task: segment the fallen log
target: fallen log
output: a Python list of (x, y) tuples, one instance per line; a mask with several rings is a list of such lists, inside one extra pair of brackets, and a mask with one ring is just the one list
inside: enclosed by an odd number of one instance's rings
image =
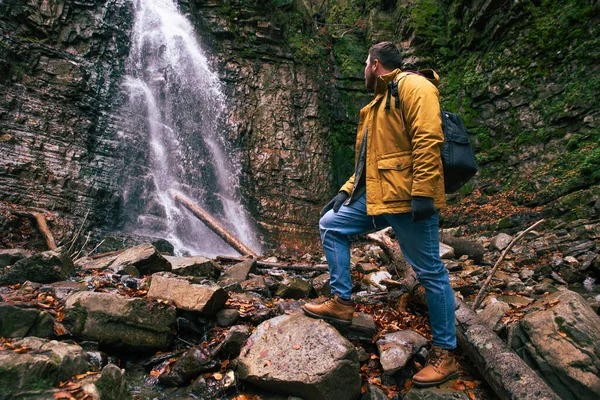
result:
[(457, 306), (456, 315), (458, 339), (459, 344), (495, 392), (501, 399), (520, 400), (560, 400), (559, 396), (511, 349), (460, 299), (456, 298)]
[(404, 291), (411, 294), (418, 282), (417, 279), (416, 274), (408, 262), (405, 260), (399, 245), (396, 240), (392, 240), (388, 235), (392, 228), (386, 228), (382, 230), (368, 234), (367, 237), (379, 245), (390, 258), (392, 261), (397, 274), (402, 280), (396, 283), (395, 286), (399, 287)]
[(255, 258), (259, 256), (251, 249), (245, 245), (235, 237), (216, 220), (188, 198), (178, 191), (170, 190), (170, 193), (174, 200), (182, 205), (191, 212), (227, 243), (242, 255), (249, 255)]
[(27, 217), (33, 219), (36, 223), (38, 229), (43, 236), (49, 249), (52, 250), (58, 249), (54, 239), (53, 235), (48, 227), (46, 219), (43, 213), (36, 212), (30, 211), (13, 211), (12, 213), (18, 216), (22, 216)]
[[(322, 271), (327, 272), (328, 268), (327, 264), (289, 264), (274, 262), (269, 262), (265, 261), (257, 260), (257, 268), (275, 268), (285, 270), (315, 271)], [(232, 262), (230, 261), (239, 262), (245, 261), (248, 259), (243, 257), (227, 256), (217, 256), (217, 260), (227, 262)]]

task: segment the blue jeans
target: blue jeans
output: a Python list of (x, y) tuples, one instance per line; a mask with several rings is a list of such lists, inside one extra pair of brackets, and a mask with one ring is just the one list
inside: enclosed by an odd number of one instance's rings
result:
[(365, 194), (348, 206), (342, 205), (338, 212), (328, 211), (320, 220), (320, 234), (331, 277), (330, 283), (332, 294), (347, 300), (351, 298), (352, 282), (350, 272), (350, 247), (349, 236), (373, 230), (378, 230), (392, 226), (405, 258), (412, 266), (420, 283), (425, 289), (430, 321), (432, 328), (433, 344), (445, 349), (455, 349), (456, 343), (454, 293), (450, 284), (447, 271), (439, 256), (439, 222), (437, 213), (423, 221), (413, 222), (411, 213), (389, 214), (374, 216), (367, 216)]

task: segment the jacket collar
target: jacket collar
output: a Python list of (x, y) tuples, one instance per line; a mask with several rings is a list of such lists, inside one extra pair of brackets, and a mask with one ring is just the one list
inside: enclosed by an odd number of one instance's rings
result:
[(401, 71), (400, 69), (395, 69), (395, 70), (387, 74), (378, 76), (376, 83), (376, 85), (375, 96), (382, 95), (386, 93), (388, 83), (394, 79)]

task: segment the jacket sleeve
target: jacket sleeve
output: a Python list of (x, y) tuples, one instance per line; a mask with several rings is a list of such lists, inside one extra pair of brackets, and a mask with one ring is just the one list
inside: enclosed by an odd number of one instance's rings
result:
[(354, 181), (355, 175), (353, 174), (340, 189), (339, 192), (345, 192), (349, 195), (351, 194), (354, 187)]
[(402, 89), (407, 92), (402, 94), (403, 99), (409, 99), (403, 103), (403, 110), (410, 140), (412, 144), (413, 172), (412, 196), (435, 197), (435, 190), (438, 180), (442, 178), (442, 166), (440, 153), (444, 138), (442, 128), (439, 100), (439, 92), (435, 86), (421, 77), (417, 76), (411, 76), (406, 78)]

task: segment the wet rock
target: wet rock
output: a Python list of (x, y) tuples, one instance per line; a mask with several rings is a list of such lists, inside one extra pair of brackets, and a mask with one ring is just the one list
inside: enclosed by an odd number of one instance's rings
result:
[(299, 396), (306, 400), (332, 400), (343, 399), (354, 400), (360, 396), (360, 386), (359, 365), (355, 348), (350, 342), (340, 335), (338, 331), (324, 321), (310, 318), (298, 314), (293, 316), (283, 315), (262, 323), (250, 337), (239, 358), (237, 370), (240, 378), (256, 385), (277, 393), (286, 393)]
[(120, 368), (114, 364), (107, 364), (102, 370), (100, 375), (95, 377), (97, 380), (91, 380), (99, 393), (99, 397), (103, 400), (121, 400), (130, 398), (130, 396), (125, 375), (125, 370)]
[(328, 297), (331, 295), (330, 280), (330, 275), (328, 272), (322, 274), (318, 276), (312, 280), (312, 285), (318, 297), (319, 296), (323, 296)]
[(163, 304), (150, 302), (146, 299), (138, 298), (129, 298), (115, 294), (90, 292), (79, 292), (70, 296), (65, 303), (65, 316), (63, 323), (73, 335), (84, 340), (92, 340), (108, 346), (134, 351), (151, 351), (167, 348), (171, 343), (176, 320), (176, 312), (175, 308)]
[(376, 386), (368, 383), (366, 392), (361, 396), (360, 400), (389, 400), (389, 397), (380, 389)]
[(213, 316), (218, 311), (222, 309), (227, 299), (227, 293), (219, 286), (209, 281), (202, 284), (197, 284), (191, 283), (189, 279), (181, 277), (165, 272), (160, 272), (152, 275), (152, 279), (147, 296), (151, 298), (166, 300), (173, 303), (177, 308), (185, 310), (198, 312), (207, 316)]
[(234, 390), (236, 386), (236, 376), (232, 370), (228, 370), (219, 381), (214, 378), (215, 377), (207, 378), (202, 375), (197, 377), (189, 388), (188, 393), (189, 393), (195, 396), (194, 398), (205, 400), (217, 400), (222, 399), (224, 395), (226, 395)]
[(7, 304), (0, 304), (0, 337), (8, 337), (12, 338), (34, 336), (43, 338), (54, 336), (54, 318), (48, 313), (29, 308), (24, 308)]
[(264, 277), (257, 275), (251, 275), (251, 279), (246, 280), (240, 283), (241, 289), (246, 292), (255, 292), (267, 299), (271, 299), (271, 293), (265, 281)]
[(286, 299), (298, 299), (305, 298), (310, 296), (313, 289), (311, 284), (305, 280), (300, 278), (292, 277), (286, 277), (280, 284), (275, 294), (277, 296)]
[(418, 352), (420, 348), (427, 345), (427, 339), (418, 333), (411, 330), (404, 330), (386, 334), (376, 342), (380, 356), (380, 360), (383, 370), (386, 375), (392, 375), (401, 369), (405, 367), (412, 357)]
[(163, 256), (171, 265), (171, 272), (177, 275), (185, 276), (204, 277), (214, 279), (218, 278), (222, 269), (216, 262), (207, 258), (197, 256), (193, 257), (181, 257)]
[(171, 265), (155, 247), (149, 243), (145, 243), (135, 247), (127, 249), (114, 260), (110, 266), (110, 269), (117, 272), (123, 269), (123, 267), (130, 266), (135, 267), (141, 275), (146, 275), (161, 271), (171, 271)]
[(217, 366), (217, 362), (210, 359), (210, 355), (206, 351), (199, 347), (195, 347), (185, 352), (175, 363), (168, 372), (159, 376), (159, 382), (166, 386), (180, 386), (189, 383), (191, 379), (198, 377), (200, 373), (213, 370)]
[(223, 273), (218, 281), (219, 285), (225, 288), (235, 283), (241, 284), (241, 282), (247, 280), (250, 273), (257, 273), (257, 263), (255, 259), (250, 259), (229, 267), (225, 269), (224, 273)]
[(451, 388), (448, 384), (444, 384), (444, 385), (440, 387), (428, 388), (413, 388), (407, 392), (403, 399), (404, 400), (470, 400), (470, 397), (465, 393)]
[(66, 382), (73, 376), (91, 370), (85, 351), (78, 345), (31, 337), (13, 341), (12, 345), (16, 348), (27, 348), (27, 352), (19, 354), (11, 350), (0, 350), (0, 387), (5, 398), (18, 398), (17, 393), (35, 389), (36, 390), (57, 386), (61, 381)]
[(580, 295), (568, 290), (563, 290), (552, 294), (534, 303), (525, 310), (527, 314), (519, 321), (514, 333), (512, 346), (549, 384), (563, 399), (582, 399), (589, 400), (596, 399), (600, 389), (600, 317), (594, 312)]
[(240, 317), (239, 311), (232, 309), (223, 309), (218, 311), (216, 315), (217, 325), (221, 327), (228, 327), (234, 325)]
[(42, 252), (29, 257), (18, 260), (10, 267), (6, 267), (0, 270), (0, 285), (7, 285), (11, 284), (22, 283), (28, 280), (40, 283), (48, 283), (65, 280), (74, 273), (74, 266), (70, 258), (66, 253), (66, 249), (60, 249)]
[(0, 249), (0, 268), (3, 268), (7, 266), (12, 265), (17, 261), (21, 259), (30, 257), (34, 254), (30, 250), (20, 249), (16, 249)]
[(235, 325), (227, 333), (225, 337), (218, 347), (212, 353), (228, 358), (234, 358), (238, 356), (242, 347), (252, 332), (253, 328), (247, 325)]

